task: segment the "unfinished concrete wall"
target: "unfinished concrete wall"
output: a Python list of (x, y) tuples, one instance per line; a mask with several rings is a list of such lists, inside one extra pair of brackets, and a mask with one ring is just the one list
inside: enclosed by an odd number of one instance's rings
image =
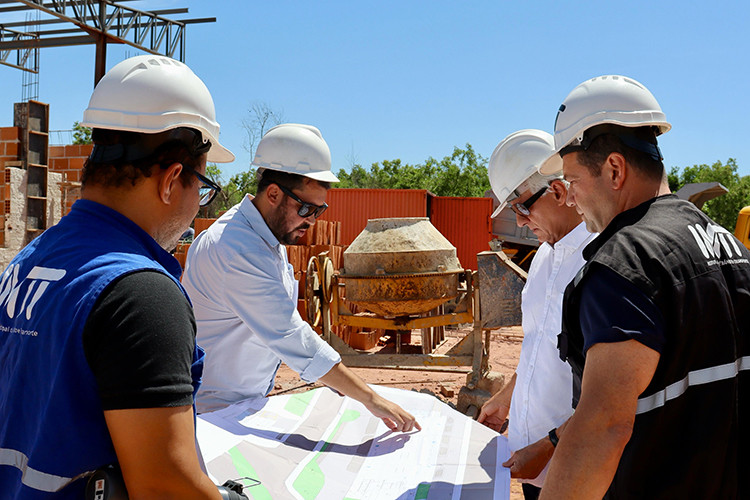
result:
[(90, 154), (94, 145), (89, 144), (87, 145), (77, 145), (51, 146), (49, 149), (49, 167), (50, 171), (62, 174), (62, 215), (68, 214), (73, 203), (80, 198), (80, 189), (79, 184), (84, 163)]
[[(2, 191), (4, 195), (4, 206), (3, 227), (4, 243), (0, 248), (0, 266), (4, 269), (10, 261), (27, 243), (28, 221), (27, 200), (28, 170), (14, 167), (6, 167), (2, 176), (4, 187)], [(48, 188), (47, 205), (47, 228), (59, 222), (61, 216), (61, 191), (60, 186), (63, 176), (58, 173), (49, 173), (47, 181)]]

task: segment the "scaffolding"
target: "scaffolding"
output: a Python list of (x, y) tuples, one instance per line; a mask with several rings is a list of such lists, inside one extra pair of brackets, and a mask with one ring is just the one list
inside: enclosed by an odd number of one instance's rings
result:
[[(187, 13), (188, 8), (182, 8), (148, 11), (137, 10), (121, 4), (132, 0), (54, 0), (46, 2), (42, 0), (0, 0), (0, 14), (23, 11), (35, 11), (45, 17), (0, 24), (0, 63), (33, 73), (38, 73), (38, 52), (39, 48), (85, 45), (96, 45), (94, 84), (98, 82), (106, 71), (106, 48), (109, 43), (125, 44), (148, 53), (170, 57), (185, 62), (185, 33), (187, 24), (215, 22), (215, 18), (173, 20), (164, 16)], [(66, 22), (73, 26), (59, 29), (48, 29), (48, 26)], [(36, 67), (27, 64), (32, 59)], [(10, 56), (16, 54), (15, 63)], [(15, 28), (26, 30), (19, 32)]]

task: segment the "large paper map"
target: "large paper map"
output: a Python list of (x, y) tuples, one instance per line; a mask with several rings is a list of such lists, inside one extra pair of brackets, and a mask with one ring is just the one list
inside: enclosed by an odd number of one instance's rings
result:
[(245, 489), (247, 496), (255, 500), (284, 499), (311, 500), (354, 500), (399, 499), (430, 500), (447, 499), (480, 500), (509, 499), (509, 470), (499, 465), (509, 457), (506, 438), (479, 424), (430, 395), (390, 388), (372, 386), (383, 396), (397, 403), (415, 416), (423, 428), (420, 432), (393, 433), (358, 402), (323, 388), (302, 393), (245, 401), (219, 411), (198, 416), (198, 438), (210, 476), (219, 485), (227, 479), (250, 478), (260, 483)]

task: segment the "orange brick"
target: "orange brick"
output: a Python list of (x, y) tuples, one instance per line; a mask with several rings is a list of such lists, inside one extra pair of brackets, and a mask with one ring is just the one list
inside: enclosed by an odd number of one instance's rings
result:
[(5, 141), (15, 141), (19, 140), (20, 130), (18, 127), (2, 127), (0, 130), (0, 140)]
[(50, 162), (50, 168), (54, 171), (66, 171), (69, 167), (69, 160), (66, 158), (52, 158)]
[(71, 170), (75, 170), (82, 169), (85, 162), (85, 158), (77, 157), (73, 158), (69, 158), (68, 161), (68, 168)]
[(82, 172), (81, 170), (68, 170), (67, 172), (66, 170), (67, 180), (70, 181), (75, 182), (80, 181), (80, 177)]
[(84, 145), (80, 145), (80, 151), (81, 155), (86, 157), (90, 156), (91, 152), (93, 148), (93, 144), (88, 144)]
[(65, 149), (64, 146), (49, 146), (49, 148), (48, 155), (50, 159), (55, 158), (57, 158), (65, 156), (64, 151), (65, 153)]
[(79, 146), (77, 145), (66, 145), (65, 148), (64, 156), (68, 158), (72, 157), (79, 156), (80, 150)]
[(19, 149), (19, 143), (17, 142), (6, 142), (5, 144), (4, 142), (5, 148), (5, 155), (8, 156), (13, 156), (18, 157)]

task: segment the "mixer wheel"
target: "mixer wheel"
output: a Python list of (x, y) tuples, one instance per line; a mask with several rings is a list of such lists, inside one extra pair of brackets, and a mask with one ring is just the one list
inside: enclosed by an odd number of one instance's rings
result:
[(321, 315), (321, 291), (318, 259), (314, 255), (308, 263), (305, 281), (305, 307), (307, 315), (307, 321), (311, 326), (316, 327), (320, 323)]

